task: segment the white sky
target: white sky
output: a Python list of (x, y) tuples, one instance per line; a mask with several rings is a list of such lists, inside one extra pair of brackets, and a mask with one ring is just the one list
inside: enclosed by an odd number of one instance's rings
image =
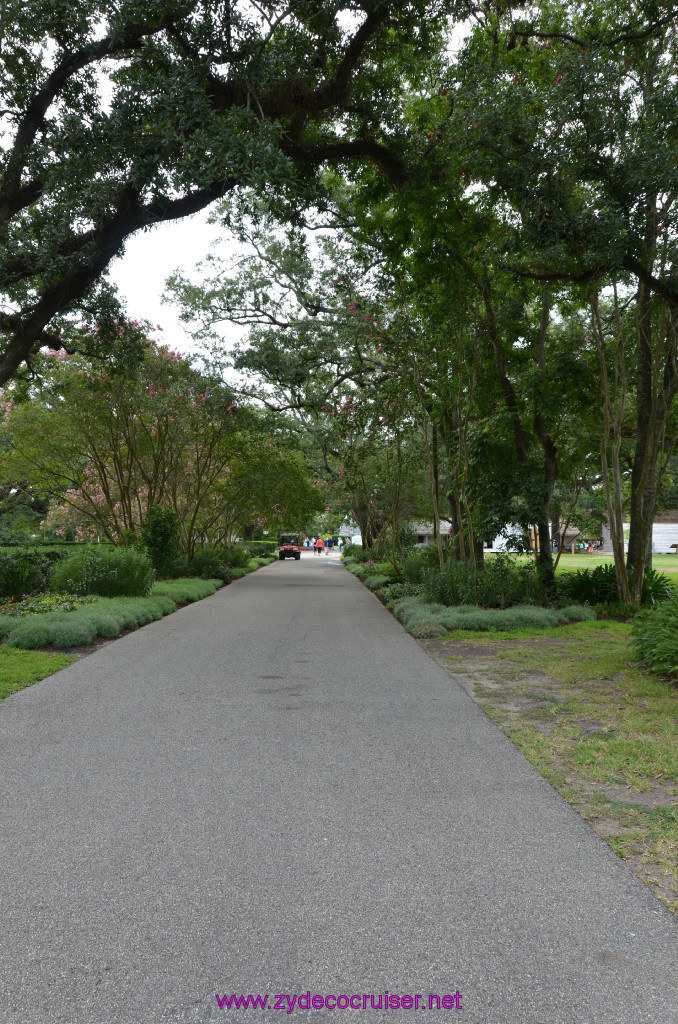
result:
[[(178, 269), (194, 281), (200, 280), (194, 267), (206, 256), (213, 242), (227, 234), (221, 225), (209, 225), (207, 210), (188, 218), (156, 226), (147, 231), (139, 232), (127, 240), (124, 254), (111, 265), (109, 275), (127, 304), (127, 312), (133, 319), (146, 320), (163, 328), (163, 333), (155, 335), (156, 340), (180, 352), (198, 351), (196, 346), (186, 328), (179, 320), (179, 309), (174, 305), (163, 305), (161, 301), (167, 278)], [(222, 331), (228, 340), (237, 341), (244, 332), (239, 328), (229, 325)], [(223, 256), (228, 254), (228, 242), (224, 240)]]

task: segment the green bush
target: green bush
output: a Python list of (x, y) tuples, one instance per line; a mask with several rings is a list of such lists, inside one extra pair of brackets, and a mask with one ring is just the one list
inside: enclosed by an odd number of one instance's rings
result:
[(359, 545), (351, 544), (346, 550), (345, 554), (357, 563), (362, 563), (368, 561), (374, 561), (377, 557), (376, 549), (365, 548)]
[(0, 614), (0, 642), (4, 642), (16, 626), (16, 618), (5, 614)]
[(279, 545), (277, 540), (262, 540), (258, 541), (246, 541), (244, 550), (249, 549), (249, 553), (252, 555), (267, 555), (277, 553)]
[(223, 559), (222, 564), (230, 568), (235, 568), (240, 569), (246, 567), (251, 557), (250, 551), (247, 547), (243, 547), (238, 545), (230, 545), (223, 548)]
[[(617, 604), (619, 600), (616, 569), (614, 563), (610, 562), (593, 567), (565, 573), (558, 577), (558, 587), (561, 594), (571, 600), (593, 604)], [(674, 594), (675, 590), (668, 575), (646, 567), (641, 600), (643, 604), (653, 604), (668, 600)], [(630, 573), (630, 582), (634, 576)]]
[(463, 604), (474, 604), (489, 608), (503, 608), (537, 598), (539, 591), (539, 581), (534, 563), (520, 563), (507, 554), (498, 554), (476, 567), (475, 580), (471, 563), (450, 558), (442, 566), (424, 568), (422, 572), (423, 594), (426, 600), (452, 606)]
[(7, 598), (12, 597), (16, 600), (21, 600), (26, 594), (42, 591), (46, 588), (49, 580), (50, 561), (46, 554), (34, 548), (18, 548), (0, 552), (0, 595)]
[(50, 645), (65, 648), (91, 643), (96, 636), (114, 638), (124, 629), (135, 629), (176, 610), (176, 602), (194, 601), (210, 595), (217, 589), (220, 581), (189, 578), (154, 584), (157, 591), (148, 596), (130, 597), (98, 598), (69, 612), (49, 612), (18, 617), (2, 614), (0, 618), (0, 638), (10, 646), (26, 649), (36, 649)]
[(365, 578), (364, 583), (369, 589), (375, 591), (383, 587), (392, 582), (392, 577), (379, 574), (371, 575)]
[(201, 577), (205, 579), (219, 578), (216, 574), (225, 567), (226, 563), (225, 558), (225, 549), (212, 546), (196, 547), (188, 566), (188, 574), (191, 576)]
[(424, 573), (426, 569), (430, 567), (420, 551), (412, 551), (406, 558), (403, 565), (403, 576), (406, 582), (416, 585), (421, 585), (424, 581)]
[(184, 564), (180, 535), (180, 527), (174, 508), (153, 503), (148, 509), (141, 533), (142, 544), (158, 577), (162, 579), (178, 577), (182, 573)]
[(153, 596), (162, 595), (168, 597), (173, 601), (179, 603), (188, 603), (200, 600), (213, 594), (219, 588), (221, 580), (215, 578), (211, 579), (191, 578), (180, 578), (175, 580), (156, 582), (150, 591)]
[(638, 662), (645, 665), (653, 673), (670, 676), (678, 676), (678, 593), (674, 593), (670, 599), (656, 606), (644, 615), (637, 616), (633, 623), (631, 631), (631, 644), (634, 656)]
[(440, 604), (425, 603), (415, 595), (395, 602), (393, 608), (395, 615), (414, 636), (435, 635), (425, 631), (433, 622), (444, 631), (457, 629), (479, 631), (510, 631), (523, 629), (550, 628), (569, 622), (595, 619), (595, 614), (590, 608), (582, 606), (571, 606), (561, 609), (549, 609), (531, 605), (517, 605), (504, 609), (486, 609), (470, 604), (451, 607)]
[(248, 574), (248, 570), (244, 568), (234, 568), (230, 570), (230, 573), (232, 580), (236, 580), (242, 578)]
[(49, 645), (52, 640), (52, 632), (54, 624), (52, 614), (43, 616), (27, 617), (19, 621), (6, 639), (6, 645), (23, 649), (37, 649)]
[(380, 596), (387, 602), (394, 602), (407, 596), (411, 596), (417, 593), (418, 589), (416, 585), (403, 582), (390, 583), (380, 588)]
[(421, 620), (408, 629), (412, 636), (418, 639), (432, 639), (446, 635), (447, 631), (446, 627), (439, 622), (434, 620)]
[(153, 568), (145, 550), (89, 546), (53, 566), (50, 584), (51, 591), (79, 594), (95, 594), (106, 597), (125, 596), (143, 596), (150, 591), (154, 575)]
[(571, 621), (593, 621), (600, 617), (590, 606), (577, 604), (575, 605), (567, 605), (561, 609), (562, 613)]

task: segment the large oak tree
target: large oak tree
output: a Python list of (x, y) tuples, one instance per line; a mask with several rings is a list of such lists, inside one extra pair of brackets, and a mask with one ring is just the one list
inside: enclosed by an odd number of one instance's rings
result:
[(397, 177), (401, 170), (388, 142), (388, 110), (403, 67), (398, 55), (428, 52), (441, 19), (454, 5), (453, 0), (332, 0), (297, 2), (286, 0), (56, 0), (5, 0), (0, 17), (0, 385), (13, 377), (41, 346), (74, 346), (73, 327), (68, 315), (81, 310), (88, 325), (97, 323), (99, 353), (107, 354), (116, 343), (119, 311), (101, 276), (133, 232), (195, 213), (243, 185), (273, 192), (294, 206), (295, 196), (310, 185), (314, 171), (328, 160), (366, 159), (378, 162), (389, 176)]

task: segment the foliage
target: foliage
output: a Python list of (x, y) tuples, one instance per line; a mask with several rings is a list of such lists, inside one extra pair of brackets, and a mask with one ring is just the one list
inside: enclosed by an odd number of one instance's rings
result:
[(393, 577), (385, 575), (375, 574), (367, 576), (364, 580), (365, 585), (371, 590), (379, 590), (383, 587), (393, 582)]
[(175, 611), (177, 604), (197, 601), (213, 594), (220, 585), (220, 581), (186, 578), (155, 583), (149, 596), (131, 597), (100, 597), (91, 602), (85, 603), (71, 611), (51, 611), (32, 614), (17, 618), (0, 614), (0, 636), (11, 648), (36, 649), (50, 645), (60, 648), (74, 647), (91, 643), (96, 637), (111, 638), (117, 637), (123, 629), (135, 629)]
[(84, 604), (96, 601), (96, 596), (81, 596), (65, 593), (43, 593), (34, 597), (26, 598), (17, 603), (3, 607), (0, 611), (6, 615), (17, 617), (34, 614), (41, 614), (54, 611), (61, 611), (65, 612), (72, 611)]
[(474, 570), (470, 562), (448, 559), (441, 568), (427, 568), (422, 572), (423, 594), (427, 600), (447, 605), (475, 604), (490, 608), (502, 608), (538, 597), (540, 593), (539, 579), (533, 563), (521, 563), (507, 555), (498, 554)]
[[(395, 175), (394, 159), (383, 143), (387, 125), (401, 93), (401, 76), (434, 53), (448, 5), (437, 0), (364, 4), (359, 18), (352, 2), (293, 5), (271, 0), (255, 5), (191, 0), (178, 4), (38, 4), (27, 7), (18, 0), (5, 0), (3, 24), (3, 72), (0, 81), (0, 107), (9, 113), (3, 142), (0, 208), (5, 253), (0, 268), (2, 298), (0, 380), (4, 382), (49, 339), (80, 346), (101, 357), (117, 350), (129, 363), (137, 349), (121, 345), (121, 311), (100, 278), (133, 232), (198, 212), (220, 198), (246, 185), (290, 208), (313, 187), (314, 172), (330, 160), (375, 159)], [(98, 326), (83, 339), (82, 320)]]
[(222, 564), (232, 568), (242, 568), (246, 567), (255, 551), (254, 545), (251, 542), (246, 548), (239, 545), (231, 545), (224, 547), (222, 557)]
[(631, 631), (632, 648), (635, 658), (653, 672), (660, 675), (674, 676), (678, 675), (678, 594), (674, 592), (672, 597), (645, 614), (639, 615), (634, 619)]
[[(562, 609), (549, 609), (531, 605), (518, 605), (502, 609), (483, 609), (471, 604), (448, 607), (441, 604), (428, 603), (417, 597), (411, 596), (395, 602), (393, 609), (396, 616), (413, 635), (422, 638), (426, 636), (441, 635), (445, 632), (453, 630), (488, 631), (508, 631), (549, 628), (572, 621), (582, 621), (595, 619), (595, 614), (590, 608), (572, 605)], [(433, 623), (438, 628), (438, 633), (428, 632)]]
[[(278, 542), (274, 540), (254, 540), (246, 542), (246, 548), (252, 556), (272, 554), (278, 551)], [(228, 564), (235, 564), (233, 561)], [(238, 548), (238, 545), (233, 546)]]
[(50, 587), (55, 592), (65, 592), (77, 594), (96, 594), (103, 597), (142, 596), (149, 593), (154, 577), (153, 567), (147, 554), (143, 551), (101, 546), (87, 546), (80, 551), (56, 564), (51, 572)]
[(49, 578), (50, 561), (46, 555), (37, 549), (22, 548), (22, 549), (0, 551), (0, 595), (20, 601), (26, 594), (46, 589)]
[[(558, 586), (562, 595), (574, 601), (596, 604), (613, 604), (619, 602), (618, 584), (616, 568), (613, 563), (605, 563), (597, 566), (564, 573), (558, 577)], [(652, 604), (667, 600), (674, 594), (674, 587), (667, 575), (646, 567), (642, 592), (642, 604)]]
[(180, 530), (176, 512), (172, 507), (153, 503), (149, 506), (141, 531), (141, 540), (144, 548), (148, 554), (157, 576), (162, 579), (180, 576), (183, 564)]
[(183, 551), (189, 559), (196, 543), (223, 544), (254, 523), (276, 525), (281, 517), (302, 515), (320, 506), (320, 490), (310, 482), (308, 466), (300, 452), (286, 439), (279, 438), (265, 413), (238, 401), (221, 379), (197, 371), (178, 353), (146, 341), (143, 358), (133, 374), (107, 373), (79, 356), (48, 356), (45, 376), (28, 401), (12, 405), (6, 428), (7, 455), (1, 466), (11, 479), (22, 472), (53, 501), (43, 526), (61, 536), (73, 531), (81, 540), (106, 538), (125, 547), (136, 542), (144, 529), (150, 508), (161, 506), (165, 512), (154, 511), (146, 537), (157, 549), (161, 575), (180, 572), (171, 514), (179, 525)]
[(351, 545), (343, 557), (344, 562), (361, 563), (374, 560), (374, 552), (370, 549), (357, 545)]
[(192, 576), (202, 577), (206, 579), (214, 578), (218, 578), (217, 574), (226, 564), (225, 555), (226, 553), (224, 548), (206, 546), (195, 548), (191, 561), (188, 566), (189, 574)]
[(219, 579), (197, 579), (189, 577), (157, 582), (151, 588), (151, 595), (163, 595), (178, 603), (190, 603), (204, 598), (213, 595), (222, 583)]

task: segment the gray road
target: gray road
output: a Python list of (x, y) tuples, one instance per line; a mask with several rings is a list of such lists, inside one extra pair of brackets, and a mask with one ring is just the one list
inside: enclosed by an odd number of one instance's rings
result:
[[(301, 562), (276, 563), (200, 603), (128, 636), (0, 704), (1, 825), (0, 876), (0, 1023), (11, 1024), (143, 1024), (147, 1022), (404, 1021), (479, 1024), (674, 1024), (678, 1021), (678, 924), (532, 768), (459, 687), (340, 565), (306, 554)], [(353, 1008), (286, 1008), (274, 1010), (277, 995), (353, 997)], [(268, 1009), (220, 1010), (215, 995), (268, 995)], [(419, 998), (417, 1008), (377, 1009), (385, 991)], [(452, 996), (453, 1009), (429, 1009), (429, 995)]]

